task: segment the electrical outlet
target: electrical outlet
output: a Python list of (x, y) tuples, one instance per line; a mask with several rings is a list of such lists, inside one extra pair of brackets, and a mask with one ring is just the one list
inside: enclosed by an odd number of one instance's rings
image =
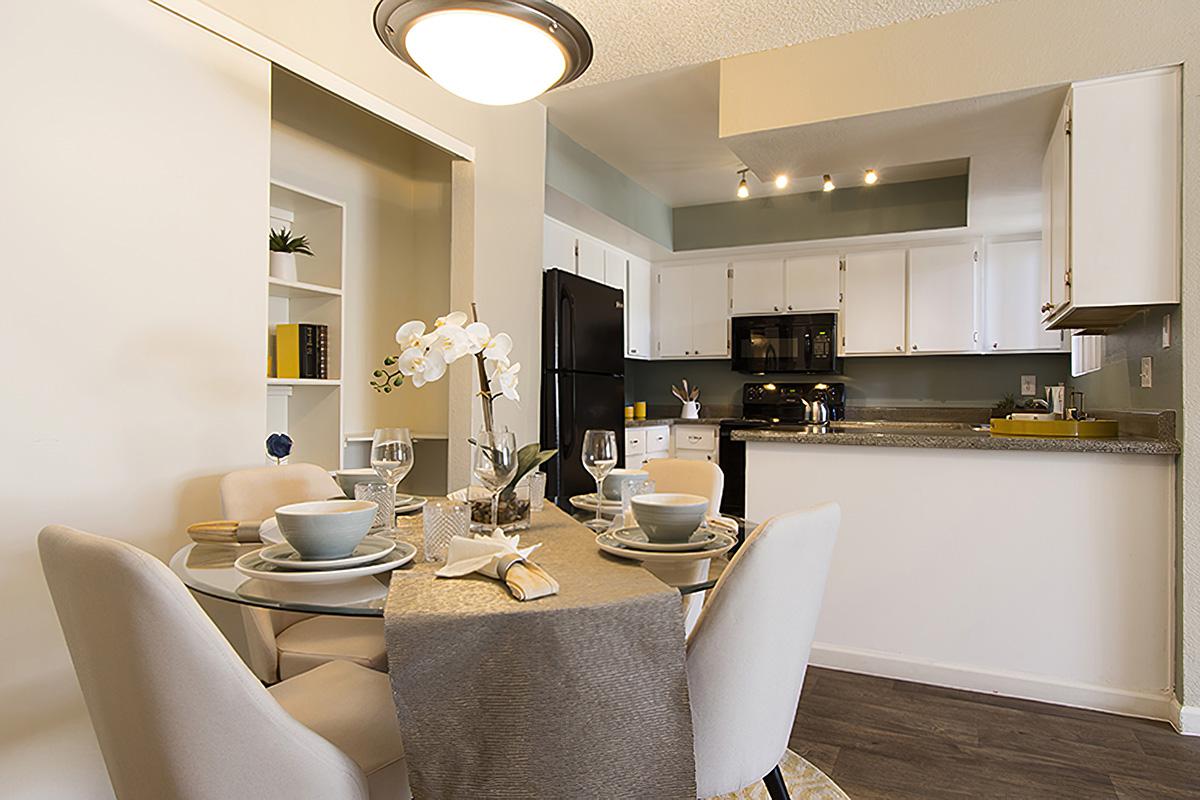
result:
[(1035, 396), (1037, 393), (1036, 375), (1021, 375), (1021, 396)]
[(1152, 357), (1146, 356), (1141, 359), (1140, 384), (1142, 388), (1152, 388)]
[(1164, 314), (1162, 318), (1162, 348), (1167, 350), (1171, 345), (1171, 314)]

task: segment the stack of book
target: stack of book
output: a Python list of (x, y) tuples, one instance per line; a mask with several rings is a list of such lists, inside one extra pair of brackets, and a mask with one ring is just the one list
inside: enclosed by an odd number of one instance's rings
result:
[(328, 379), (328, 327), (324, 325), (301, 323), (291, 323), (276, 325), (276, 348), (275, 352), (276, 378), (293, 378)]

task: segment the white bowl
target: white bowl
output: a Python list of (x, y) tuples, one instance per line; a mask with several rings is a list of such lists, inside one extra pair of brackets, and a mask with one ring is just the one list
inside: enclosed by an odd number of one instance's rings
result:
[(651, 542), (660, 543), (673, 543), (685, 541), (698, 529), (705, 519), (709, 506), (709, 500), (703, 496), (678, 493), (654, 493), (634, 496), (632, 504), (638, 526), (644, 531)]
[(385, 483), (374, 468), (363, 468), (338, 470), (335, 474), (335, 479), (347, 497), (353, 499), (355, 495), (355, 486), (360, 483)]
[(282, 536), (303, 559), (334, 559), (349, 556), (370, 530), (377, 512), (377, 504), (371, 501), (347, 500), (329, 500), (289, 504), (275, 509), (275, 516)]
[(603, 496), (610, 500), (621, 500), (622, 486), (626, 483), (642, 483), (649, 478), (649, 473), (644, 470), (616, 468), (609, 472), (602, 484)]

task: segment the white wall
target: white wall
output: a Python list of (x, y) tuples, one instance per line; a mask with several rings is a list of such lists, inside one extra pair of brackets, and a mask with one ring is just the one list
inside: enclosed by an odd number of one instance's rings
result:
[(0, 31), (0, 93), (5, 97), (5, 123), (0, 130), (0, 219), (4, 220), (3, 304), (0, 333), (6, 343), (0, 409), (1, 555), (0, 618), (5, 650), (0, 675), (0, 781), (5, 796), (28, 798), (89, 798), (112, 796), (37, 560), (34, 536), (46, 523), (64, 523), (125, 540), (164, 558), (183, 543), (186, 523), (219, 515), (215, 482), (226, 470), (261, 461), (266, 347), (264, 339), (269, 120), (268, 63), (148, 3), (120, 0), (10, 4)]
[(1174, 469), (1172, 459), (1164, 456), (840, 446), (752, 442), (747, 445), (747, 517), (757, 520), (832, 500), (841, 504), (843, 516), (814, 645), (814, 664), (968, 689), (1159, 718), (1170, 716)]

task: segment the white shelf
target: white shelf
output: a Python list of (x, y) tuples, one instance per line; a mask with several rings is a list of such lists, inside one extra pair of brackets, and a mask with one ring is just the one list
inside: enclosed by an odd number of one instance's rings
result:
[[(411, 432), (412, 439), (416, 441), (427, 440), (449, 440), (448, 433), (440, 432)], [(373, 432), (371, 433), (354, 433), (345, 435), (345, 442), (371, 442), (373, 439)]]
[(269, 276), (268, 281), (269, 296), (291, 299), (311, 299), (340, 298), (342, 294), (342, 289), (297, 281), (287, 281)]
[(265, 380), (268, 386), (316, 386), (333, 387), (341, 385), (341, 379), (322, 379), (300, 378), (283, 378), (269, 377)]

